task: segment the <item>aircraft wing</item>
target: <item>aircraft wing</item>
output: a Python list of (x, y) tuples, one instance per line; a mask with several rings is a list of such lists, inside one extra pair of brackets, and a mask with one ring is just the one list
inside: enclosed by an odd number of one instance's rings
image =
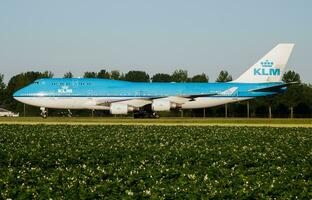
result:
[(151, 103), (153, 101), (147, 98), (135, 98), (133, 99), (128, 99), (114, 100), (110, 101), (104, 100), (97, 100), (96, 105), (99, 106), (105, 106), (109, 107), (112, 103), (120, 103), (129, 105), (135, 107), (142, 107), (146, 105)]
[(120, 103), (135, 107), (142, 107), (149, 104), (152, 104), (153, 100), (158, 100), (160, 99), (167, 100), (173, 103), (179, 104), (183, 104), (187, 102), (196, 100), (196, 98), (203, 97), (215, 96), (220, 95), (224, 95), (231, 96), (237, 89), (237, 87), (234, 87), (227, 90), (223, 91), (219, 93), (207, 93), (191, 94), (183, 95), (171, 96), (145, 97), (147, 98), (141, 97), (142, 98), (125, 99), (112, 101), (108, 102), (103, 102), (99, 101), (98, 100), (97, 105), (101, 106), (110, 106), (110, 104), (115, 103)]
[(201, 93), (203, 94), (197, 94), (183, 95), (182, 95), (178, 97), (188, 98), (195, 99), (193, 98), (204, 97), (214, 96), (218, 94), (219, 93), (205, 93), (207, 94)]
[(233, 87), (231, 88), (230, 88), (222, 92), (217, 94), (217, 96), (232, 96), (238, 93), (236, 93), (238, 89), (238, 87)]
[[(118, 102), (123, 104), (127, 104), (127, 105), (139, 108), (152, 103), (153, 102), (149, 99), (137, 98), (139, 99), (135, 99), (123, 100), (117, 101)], [(110, 102), (112, 103), (116, 103), (116, 101), (113, 101), (115, 102)]]

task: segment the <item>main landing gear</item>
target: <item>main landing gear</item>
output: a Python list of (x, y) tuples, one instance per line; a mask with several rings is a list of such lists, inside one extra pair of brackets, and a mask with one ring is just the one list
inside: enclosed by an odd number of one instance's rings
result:
[(154, 112), (150, 112), (143, 110), (138, 110), (140, 111), (135, 111), (133, 114), (134, 118), (146, 118), (144, 117), (151, 118), (158, 118), (160, 117), (158, 113)]
[(158, 113), (156, 112), (152, 112), (151, 114), (150, 112), (149, 118), (159, 118), (160, 117)]
[(45, 107), (41, 107), (40, 110), (41, 110), (41, 114), (39, 114), (43, 117), (41, 118), (47, 118), (48, 114), (48, 112)]

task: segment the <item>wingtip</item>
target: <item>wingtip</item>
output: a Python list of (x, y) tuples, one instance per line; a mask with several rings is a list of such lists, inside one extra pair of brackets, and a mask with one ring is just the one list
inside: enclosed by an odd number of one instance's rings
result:
[(276, 46), (289, 46), (294, 47), (295, 45), (295, 43), (280, 43)]

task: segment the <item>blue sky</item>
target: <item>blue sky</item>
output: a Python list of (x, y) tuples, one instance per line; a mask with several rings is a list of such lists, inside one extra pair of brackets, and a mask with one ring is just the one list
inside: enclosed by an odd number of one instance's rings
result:
[(191, 1), (187, 0), (159, 0), (155, 1), (137, 0), (113, 0), (109, 1), (101, 0), (55, 0), (51, 1), (33, 0), (22, 1), (21, 0), (0, 1), (0, 73), (5, 74), (6, 80), (18, 73), (33, 70), (40, 71), (51, 70), (58, 78), (68, 71), (72, 71), (76, 77), (81, 76), (86, 71), (97, 71), (101, 69), (118, 70), (125, 72), (132, 70), (144, 70), (151, 74), (158, 72), (171, 73), (176, 69), (187, 69), (190, 75), (204, 72), (209, 75), (210, 81), (214, 81), (220, 70), (227, 70), (236, 78), (268, 51), (277, 44), (283, 42), (294, 42), (296, 45), (287, 68), (299, 73), (304, 81), (312, 83), (312, 68), (310, 59), (312, 55), (312, 0), (263, 0), (259, 1), (253, 0), (218, 0), (214, 1), (204, 0)]

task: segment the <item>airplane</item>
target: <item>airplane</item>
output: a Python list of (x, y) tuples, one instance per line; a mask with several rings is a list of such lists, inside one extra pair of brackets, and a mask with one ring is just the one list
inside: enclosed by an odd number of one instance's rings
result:
[(224, 83), (174, 83), (133, 82), (117, 80), (90, 78), (45, 78), (37, 80), (25, 87), (15, 92), (13, 96), (17, 101), (34, 106), (40, 107), (42, 117), (47, 118), (47, 109), (51, 108), (56, 109), (67, 109), (70, 117), (71, 113), (70, 110), (75, 109), (104, 110), (109, 110), (112, 115), (125, 115), (132, 111), (135, 118), (144, 117), (159, 118), (158, 112), (163, 111), (168, 111), (176, 109), (187, 109), (206, 108), (241, 101), (247, 100), (259, 97), (273, 95), (285, 92), (288, 86), (294, 83), (282, 83), (282, 76), (294, 45), (290, 43), (283, 44), (279, 44), (235, 80)]

